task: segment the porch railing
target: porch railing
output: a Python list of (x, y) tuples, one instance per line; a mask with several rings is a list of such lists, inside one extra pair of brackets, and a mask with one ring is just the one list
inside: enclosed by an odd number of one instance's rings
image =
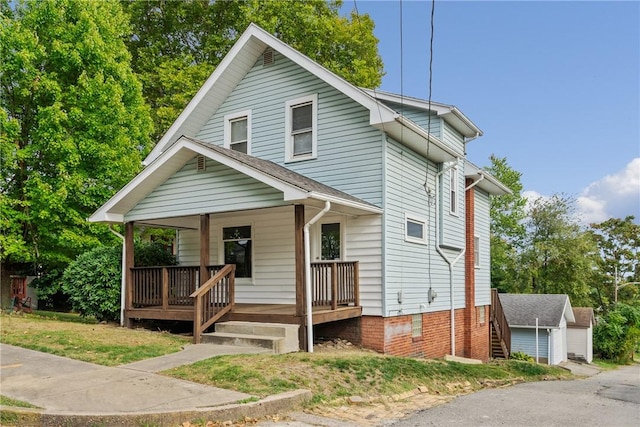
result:
[[(200, 282), (199, 266), (165, 266), (163, 267), (132, 267), (133, 285), (131, 303), (133, 307), (145, 307), (162, 306), (165, 310), (170, 306), (189, 306), (194, 303), (190, 296), (197, 289)], [(225, 266), (214, 265), (216, 266), (207, 266), (210, 278)]]
[(235, 281), (235, 264), (229, 264), (220, 269), (197, 290), (189, 296), (194, 302), (194, 323), (193, 342), (196, 344), (200, 342), (202, 332), (214, 323), (225, 314), (232, 310), (234, 303)]
[(497, 289), (491, 289), (491, 324), (495, 331), (499, 340), (505, 358), (508, 359), (509, 357), (511, 346), (511, 332), (503, 309), (500, 300)]
[(359, 265), (358, 261), (352, 262), (325, 261), (311, 263), (312, 290), (313, 294), (312, 306), (330, 306), (334, 311), (339, 305), (346, 306), (352, 305), (359, 306)]

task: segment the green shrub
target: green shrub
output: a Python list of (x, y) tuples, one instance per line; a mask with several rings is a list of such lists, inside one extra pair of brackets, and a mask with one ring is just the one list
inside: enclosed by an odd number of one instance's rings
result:
[(616, 361), (622, 363), (626, 363), (633, 360), (633, 356), (640, 343), (640, 307), (632, 306), (620, 303), (599, 319), (594, 329), (593, 346), (594, 353), (603, 359)]
[[(73, 309), (84, 316), (92, 316), (99, 320), (119, 320), (120, 312), (120, 300), (122, 261), (121, 246), (114, 247), (98, 247), (79, 256), (65, 269), (62, 279), (63, 283), (62, 288), (68, 297)], [(141, 266), (175, 265), (176, 261), (174, 256), (155, 243), (136, 243), (134, 248), (135, 254), (135, 266)]]
[(509, 358), (511, 359), (529, 362), (534, 362), (534, 358), (527, 354), (523, 352), (515, 352), (510, 354)]

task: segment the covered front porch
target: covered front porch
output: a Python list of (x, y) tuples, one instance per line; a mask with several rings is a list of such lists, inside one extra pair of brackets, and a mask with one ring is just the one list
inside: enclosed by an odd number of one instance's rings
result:
[[(126, 324), (130, 326), (133, 319), (193, 321), (193, 342), (198, 343), (204, 331), (218, 321), (246, 321), (268, 323), (298, 324), (302, 333), (300, 338), (304, 338), (307, 324), (306, 306), (303, 301), (296, 301), (296, 304), (277, 304), (237, 303), (235, 296), (235, 265), (209, 265), (205, 267), (205, 283), (200, 285), (201, 266), (131, 267), (131, 286), (127, 286), (125, 316)], [(345, 262), (333, 261), (311, 263), (312, 292), (311, 301), (313, 325), (337, 321), (361, 316), (362, 310), (359, 299), (359, 263), (355, 261)], [(300, 339), (301, 345), (306, 340)]]
[[(380, 207), (311, 179), (275, 163), (187, 137), (181, 137), (93, 215), (89, 221), (125, 224), (124, 249), (123, 321), (129, 327), (133, 319), (181, 320), (194, 322), (194, 341), (198, 342), (203, 331), (220, 320), (244, 320), (300, 324), (300, 342), (309, 345), (307, 335), (311, 325), (361, 316), (360, 291), (360, 254), (367, 256), (369, 269), (379, 253)], [(134, 266), (134, 231), (137, 226), (176, 229), (178, 266), (138, 267)], [(373, 255), (361, 242), (373, 242)]]

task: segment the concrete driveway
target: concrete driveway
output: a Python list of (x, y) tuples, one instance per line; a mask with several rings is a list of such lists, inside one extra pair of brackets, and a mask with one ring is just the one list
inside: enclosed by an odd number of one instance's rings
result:
[(562, 427), (573, 426), (587, 427), (592, 426), (622, 427), (627, 426), (640, 427), (640, 365), (632, 365), (609, 371), (604, 371), (597, 375), (580, 380), (525, 383), (511, 387), (498, 389), (488, 389), (458, 398), (448, 404), (421, 411), (410, 417), (399, 421), (385, 423), (384, 425), (397, 427), (440, 426), (554, 426)]

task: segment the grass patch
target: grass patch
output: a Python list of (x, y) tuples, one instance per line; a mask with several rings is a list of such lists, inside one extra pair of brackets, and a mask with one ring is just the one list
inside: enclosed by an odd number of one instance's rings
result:
[(64, 313), (36, 312), (32, 314), (0, 314), (0, 342), (26, 348), (107, 366), (115, 366), (179, 351), (181, 347), (190, 341), (187, 337), (178, 336), (163, 332), (156, 332), (140, 329), (132, 330), (109, 324), (99, 324), (74, 314)]
[(39, 409), (38, 407), (29, 403), (8, 397), (6, 396), (0, 395), (0, 405), (7, 406), (26, 408), (34, 408)]
[(551, 379), (571, 378), (571, 374), (562, 369), (518, 361), (510, 361), (481, 365), (469, 365), (438, 360), (421, 360), (355, 352), (350, 354), (332, 353), (296, 353), (280, 355), (261, 355), (221, 356), (165, 371), (166, 375), (264, 397), (268, 395), (301, 388), (310, 389), (314, 396), (312, 404), (325, 404), (338, 401), (343, 397), (355, 395), (366, 397), (375, 397), (398, 394), (426, 385), (431, 393), (444, 394), (456, 394), (475, 390), (492, 385), (510, 384), (515, 382)]

